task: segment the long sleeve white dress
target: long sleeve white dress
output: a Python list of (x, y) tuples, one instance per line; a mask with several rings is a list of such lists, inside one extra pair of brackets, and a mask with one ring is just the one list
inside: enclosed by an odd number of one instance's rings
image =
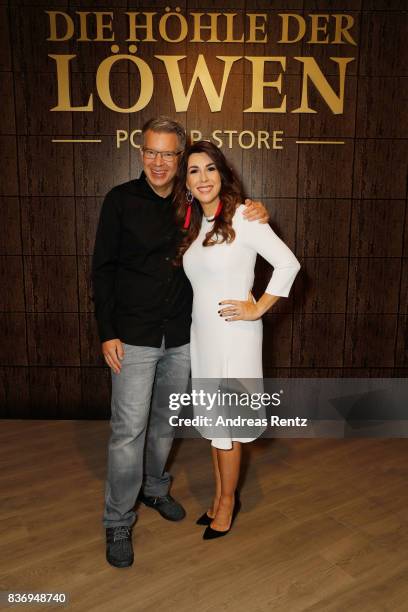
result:
[[(204, 215), (199, 235), (186, 251), (183, 258), (184, 269), (193, 289), (193, 303), (191, 333), (191, 366), (193, 385), (194, 381), (205, 380), (221, 381), (227, 379), (262, 379), (262, 320), (250, 321), (234, 321), (228, 322), (218, 314), (220, 301), (228, 299), (246, 300), (253, 286), (256, 258), (258, 253), (273, 266), (274, 270), (265, 292), (272, 295), (287, 297), (300, 267), (298, 260), (292, 252), (267, 224), (246, 220), (242, 213), (246, 207), (240, 204), (237, 208), (233, 218), (233, 227), (236, 233), (234, 241), (230, 243), (225, 242), (206, 247), (202, 244), (206, 234), (211, 230), (214, 221), (208, 221)], [(231, 448), (233, 439), (216, 437), (211, 443), (219, 448)]]

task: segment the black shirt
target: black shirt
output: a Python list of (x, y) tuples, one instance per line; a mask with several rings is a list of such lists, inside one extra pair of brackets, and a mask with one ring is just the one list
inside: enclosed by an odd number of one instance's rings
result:
[(93, 297), (95, 304), (95, 312), (101, 342), (117, 337), (127, 344), (145, 346), (160, 347), (164, 335), (166, 348), (179, 346), (189, 342), (192, 301), (192, 289), (182, 267), (175, 267), (172, 263), (180, 233), (175, 222), (172, 195), (162, 198), (153, 191), (142, 172), (140, 178), (115, 187), (108, 193), (103, 203), (96, 236), (92, 270)]

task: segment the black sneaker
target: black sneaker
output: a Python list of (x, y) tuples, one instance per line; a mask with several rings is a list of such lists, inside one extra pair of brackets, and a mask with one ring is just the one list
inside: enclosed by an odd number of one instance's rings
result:
[(132, 528), (125, 526), (117, 526), (119, 527), (106, 528), (106, 559), (112, 566), (119, 567), (127, 567), (132, 565), (134, 560), (134, 556), (132, 542)]
[(141, 494), (139, 496), (139, 500), (147, 506), (156, 509), (161, 515), (164, 518), (171, 521), (181, 521), (186, 515), (184, 508), (169, 494), (158, 497), (152, 497)]

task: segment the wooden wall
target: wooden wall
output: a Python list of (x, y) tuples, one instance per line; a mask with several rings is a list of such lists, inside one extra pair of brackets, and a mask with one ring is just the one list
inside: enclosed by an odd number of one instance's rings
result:
[[(0, 66), (2, 87), (0, 209), (0, 263), (1, 290), (0, 397), (2, 417), (99, 418), (109, 414), (109, 374), (101, 359), (90, 297), (89, 272), (96, 224), (104, 194), (114, 185), (140, 174), (138, 150), (115, 146), (115, 130), (140, 128), (146, 119), (159, 113), (172, 114), (190, 129), (201, 129), (205, 137), (214, 129), (284, 130), (284, 150), (225, 150), (242, 176), (248, 193), (268, 204), (273, 227), (301, 259), (302, 269), (289, 300), (283, 300), (265, 319), (264, 363), (266, 376), (406, 376), (408, 371), (408, 248), (406, 167), (408, 127), (408, 74), (405, 0), (291, 0), (285, 1), (203, 0), (176, 3), (183, 9), (253, 11), (344, 12), (354, 15), (359, 46), (325, 47), (301, 42), (278, 49), (285, 56), (313, 54), (325, 74), (334, 74), (330, 55), (356, 56), (349, 68), (344, 115), (333, 116), (317, 93), (312, 95), (318, 114), (243, 114), (248, 101), (250, 83), (245, 62), (236, 62), (222, 111), (212, 114), (198, 85), (187, 113), (175, 113), (163, 64), (150, 58), (156, 85), (153, 101), (141, 112), (131, 115), (110, 112), (95, 98), (95, 113), (50, 113), (56, 102), (54, 63), (46, 56), (58, 48), (46, 43), (47, 25), (43, 10), (122, 10), (139, 8), (163, 10), (163, 3), (105, 0), (0, 1)], [(190, 79), (197, 54), (202, 51), (219, 78), (216, 56), (262, 54), (261, 45), (203, 45), (158, 43), (137, 52), (148, 59), (155, 53), (188, 54), (184, 73)], [(57, 47), (78, 54), (72, 73), (75, 104), (83, 103), (93, 86), (96, 66), (108, 52), (105, 45), (66, 43)], [(112, 78), (116, 101), (130, 105), (137, 82), (135, 72), (122, 65)], [(299, 64), (290, 59), (283, 80), (289, 110), (299, 105), (301, 80)], [(102, 144), (52, 144), (51, 137), (102, 135)], [(344, 146), (296, 145), (297, 138), (328, 137), (345, 140)], [(277, 54), (277, 47), (271, 43), (264, 50), (264, 54)], [(259, 288), (267, 271), (260, 265)]]

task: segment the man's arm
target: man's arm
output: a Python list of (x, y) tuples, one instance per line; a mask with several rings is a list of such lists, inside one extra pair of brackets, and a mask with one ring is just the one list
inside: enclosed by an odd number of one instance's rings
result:
[(92, 264), (92, 278), (93, 298), (95, 306), (95, 312), (102, 349), (106, 362), (117, 374), (120, 370), (120, 361), (123, 357), (123, 347), (115, 329), (113, 319), (113, 311), (115, 303), (115, 284), (120, 244), (121, 225), (116, 190), (111, 190), (104, 199), (100, 215), (96, 236)]
[(254, 201), (250, 198), (246, 198), (244, 204), (245, 202), (245, 209), (243, 214), (246, 219), (250, 221), (258, 221), (263, 224), (269, 223), (270, 217), (269, 213), (267, 209), (263, 203), (259, 201)]

